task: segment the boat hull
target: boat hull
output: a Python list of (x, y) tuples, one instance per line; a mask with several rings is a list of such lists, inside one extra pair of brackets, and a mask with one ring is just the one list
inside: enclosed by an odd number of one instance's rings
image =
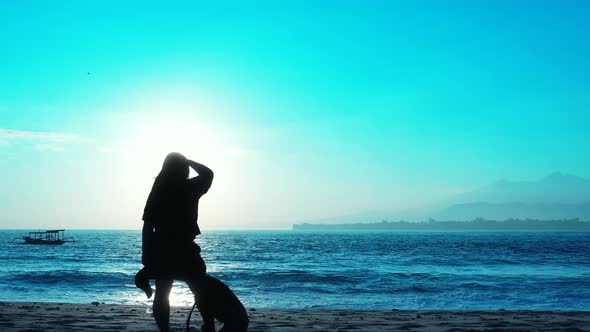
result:
[(27, 236), (22, 238), (26, 241), (22, 243), (25, 244), (34, 244), (53, 245), (61, 245), (65, 243), (67, 241), (61, 240), (47, 240), (35, 239)]

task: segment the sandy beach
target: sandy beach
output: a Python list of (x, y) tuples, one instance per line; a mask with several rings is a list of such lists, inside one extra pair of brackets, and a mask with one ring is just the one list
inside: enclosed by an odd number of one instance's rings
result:
[[(292, 309), (262, 309), (248, 308), (251, 321), (250, 331), (590, 331), (590, 311), (477, 311), (377, 310), (368, 311), (360, 310)], [(157, 331), (149, 306), (97, 304), (40, 303), (33, 302), (0, 302), (0, 331)], [(171, 326), (174, 331), (183, 331), (189, 307), (172, 307)], [(200, 331), (200, 316), (197, 311), (191, 319), (191, 331)]]

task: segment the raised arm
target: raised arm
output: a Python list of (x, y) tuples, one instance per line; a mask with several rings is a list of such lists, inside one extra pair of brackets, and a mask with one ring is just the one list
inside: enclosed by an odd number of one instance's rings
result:
[(188, 181), (195, 185), (196, 190), (199, 194), (203, 194), (207, 192), (211, 186), (214, 174), (212, 170), (206, 166), (192, 160), (187, 160), (189, 166), (194, 169), (197, 174), (198, 172), (198, 177), (193, 178)]
[(212, 181), (213, 176), (213, 172), (211, 169), (204, 165), (199, 163), (192, 160), (187, 160), (189, 166), (195, 170), (198, 174), (198, 175), (203, 177), (204, 178), (210, 178)]

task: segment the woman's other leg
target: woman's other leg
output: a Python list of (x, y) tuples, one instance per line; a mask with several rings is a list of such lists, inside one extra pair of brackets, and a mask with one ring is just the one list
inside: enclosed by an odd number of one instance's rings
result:
[(153, 305), (153, 314), (160, 331), (166, 332), (169, 331), (169, 317), (170, 313), (169, 296), (170, 292), (172, 288), (173, 280), (169, 279), (156, 279), (155, 287), (156, 287), (154, 300)]

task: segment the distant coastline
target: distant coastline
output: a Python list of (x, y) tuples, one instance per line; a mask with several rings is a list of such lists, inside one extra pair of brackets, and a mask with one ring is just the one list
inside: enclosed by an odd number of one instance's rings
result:
[(304, 223), (293, 225), (293, 230), (314, 230), (331, 231), (354, 230), (364, 231), (368, 230), (381, 231), (550, 231), (573, 232), (586, 232), (590, 231), (590, 221), (581, 221), (577, 219), (551, 220), (521, 219), (509, 219), (501, 221), (478, 218), (470, 221), (437, 221), (432, 219), (423, 222), (389, 221), (384, 220), (380, 222), (368, 223), (332, 224)]

